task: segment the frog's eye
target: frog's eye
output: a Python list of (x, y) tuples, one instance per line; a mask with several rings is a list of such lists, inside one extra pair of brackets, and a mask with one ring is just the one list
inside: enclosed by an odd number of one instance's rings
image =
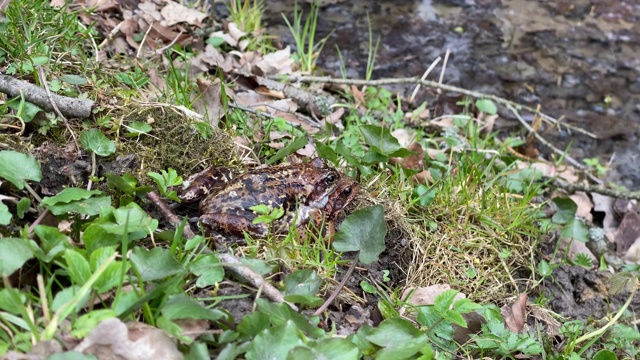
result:
[(326, 184), (330, 184), (334, 182), (336, 178), (335, 175), (330, 175), (325, 178), (325, 182)]
[(349, 196), (351, 194), (352, 190), (349, 186), (348, 188), (345, 188), (342, 193), (343, 193), (344, 196)]

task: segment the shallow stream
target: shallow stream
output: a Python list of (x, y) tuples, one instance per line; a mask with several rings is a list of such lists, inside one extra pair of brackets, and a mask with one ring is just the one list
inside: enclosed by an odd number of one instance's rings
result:
[[(597, 157), (602, 165), (611, 161), (611, 170), (607, 178), (635, 190), (640, 189), (640, 58), (640, 2), (615, 0), (577, 1), (512, 0), (492, 1), (487, 0), (415, 1), (407, 0), (353, 1), (327, 0), (321, 7), (318, 25), (319, 36), (329, 36), (319, 60), (318, 65), (326, 74), (340, 76), (340, 60), (336, 48), (340, 49), (349, 77), (364, 78), (369, 45), (368, 17), (375, 37), (382, 37), (372, 78), (420, 76), (431, 63), (448, 49), (451, 53), (444, 78), (445, 83), (506, 98), (535, 107), (540, 103), (543, 112), (583, 128), (597, 135), (597, 140), (575, 133), (561, 132), (547, 137), (558, 148), (564, 148), (571, 143), (570, 154), (577, 159)], [(294, 1), (266, 1), (269, 15), (269, 32), (279, 36), (285, 44), (295, 44), (280, 14), (285, 12), (291, 20)], [(505, 111), (502, 126), (519, 126)], [(436, 80), (441, 69), (438, 65), (428, 79)], [(394, 90), (411, 92), (405, 87)], [(308, 13), (309, 7), (305, 3), (303, 9)]]

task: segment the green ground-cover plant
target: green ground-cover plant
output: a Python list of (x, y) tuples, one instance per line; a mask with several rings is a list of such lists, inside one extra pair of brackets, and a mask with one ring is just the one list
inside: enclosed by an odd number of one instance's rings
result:
[[(427, 259), (464, 260), (458, 263), (430, 260), (428, 268), (404, 269), (415, 277), (406, 282), (424, 283), (416, 274), (449, 283), (456, 289), (463, 289), (472, 299), (454, 301), (455, 289), (443, 293), (430, 305), (415, 307), (415, 321), (400, 316), (399, 308), (409, 306), (394, 275), (386, 285), (362, 283), (363, 290), (380, 298), (378, 305), (384, 320), (376, 327), (366, 325), (346, 338), (335, 336), (335, 329), (320, 329), (318, 316), (306, 316), (288, 306), (257, 299), (255, 311), (241, 319), (233, 319), (219, 302), (246, 295), (220, 296), (216, 292), (226, 273), (216, 254), (203, 251), (205, 237), (183, 238), (184, 220), (177, 229), (159, 231), (160, 219), (152, 214), (144, 195), (155, 188), (166, 198), (175, 199), (174, 189), (185, 175), (169, 169), (149, 173), (154, 183), (142, 176), (106, 174), (97, 191), (71, 187), (41, 199), (31, 186), (43, 178), (39, 162), (25, 151), (0, 151), (0, 178), (11, 185), (8, 195), (0, 195), (0, 273), (4, 280), (0, 295), (0, 357), (10, 350), (29, 351), (35, 341), (58, 338), (63, 332), (82, 339), (103, 319), (138, 320), (163, 329), (176, 338), (189, 358), (256, 358), (268, 356), (276, 358), (450, 358), (461, 357), (516, 358), (540, 355), (549, 359), (612, 358), (637, 358), (638, 331), (622, 322), (631, 320), (628, 301), (607, 319), (575, 322), (564, 320), (560, 331), (566, 342), (562, 349), (555, 348), (540, 326), (519, 334), (506, 330), (499, 308), (489, 303), (488, 282), (498, 277), (500, 290), (511, 294), (519, 289), (509, 278), (517, 270), (528, 269), (531, 276), (525, 291), (553, 278), (553, 269), (563, 260), (537, 261), (533, 249), (548, 232), (557, 231), (564, 237), (586, 241), (585, 224), (575, 217), (575, 205), (563, 198), (552, 201), (558, 210), (550, 220), (539, 215), (544, 204), (532, 200), (544, 195), (545, 184), (534, 169), (521, 168), (507, 149), (523, 142), (517, 135), (504, 139), (496, 133), (484, 133), (475, 119), (475, 111), (495, 115), (497, 106), (489, 100), (464, 101), (465, 111), (455, 116), (452, 126), (439, 132), (416, 131), (416, 140), (425, 149), (442, 150), (423, 159), (432, 182), (412, 183), (416, 171), (390, 163), (390, 159), (412, 155), (391, 132), (406, 127), (400, 99), (384, 88), (368, 87), (364, 92), (364, 116), (349, 102), (345, 130), (332, 137), (332, 128), (311, 136), (279, 119), (269, 119), (263, 129), (287, 132), (293, 136), (278, 152), (262, 143), (255, 144), (256, 152), (265, 163), (277, 163), (311, 141), (320, 155), (335, 164), (347, 164), (346, 171), (358, 179), (383, 207), (366, 203), (346, 218), (332, 245), (309, 233), (300, 238), (294, 228), (283, 241), (272, 236), (266, 240), (247, 239), (245, 264), (265, 276), (279, 270), (278, 263), (291, 271), (280, 285), (287, 300), (306, 310), (317, 308), (331, 278), (349, 264), (341, 252), (358, 251), (358, 260), (366, 264), (375, 261), (384, 247), (386, 220), (409, 241), (423, 241), (413, 250)], [(151, 87), (144, 66), (154, 66), (150, 61), (110, 76), (93, 64), (95, 52), (80, 51), (93, 48), (95, 31), (80, 24), (76, 12), (52, 10), (46, 1), (37, 0), (31, 9), (14, 0), (6, 10), (7, 19), (0, 24), (0, 60), (14, 75), (37, 77), (34, 65), (42, 66), (50, 77), (50, 89), (61, 94), (92, 96), (94, 90), (117, 94), (126, 100)], [(122, 123), (116, 116), (100, 115), (96, 123), (86, 122), (79, 138), (82, 148), (99, 157), (119, 155), (119, 136), (138, 138), (154, 129), (144, 121)], [(186, 69), (175, 65), (196, 55), (176, 45), (166, 55), (171, 68), (160, 72), (168, 86), (161, 100), (190, 108), (196, 98), (195, 86)], [(318, 14), (316, 7), (304, 22), (302, 13), (295, 11), (293, 26), (301, 66), (310, 72), (322, 43), (314, 41)], [(242, 134), (252, 138), (261, 120), (235, 109), (224, 126), (231, 135)], [(261, 2), (235, 1), (235, 22), (259, 32)], [(467, 325), (463, 315), (477, 311), (487, 321), (466, 345), (452, 342), (455, 327)], [(21, 98), (2, 103), (0, 111), (28, 123), (36, 112)], [(218, 330), (193, 339), (182, 332), (180, 319), (209, 320)], [(9, 275), (31, 264), (39, 270), (38, 286), (29, 288), (10, 284)], [(37, 208), (72, 224), (69, 230), (40, 224), (28, 229)], [(634, 296), (638, 270), (629, 274), (618, 279)], [(278, 216), (272, 208), (263, 211), (267, 222)], [(370, 77), (374, 56), (370, 56), (366, 77)], [(60, 126), (51, 120), (48, 127)]]

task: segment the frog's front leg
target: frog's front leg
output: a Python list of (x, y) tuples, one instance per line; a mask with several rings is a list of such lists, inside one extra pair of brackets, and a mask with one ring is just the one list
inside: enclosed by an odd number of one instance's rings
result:
[(208, 229), (215, 231), (220, 231), (241, 237), (243, 237), (245, 232), (257, 237), (266, 237), (268, 230), (267, 224), (261, 223), (253, 224), (253, 220), (258, 216), (252, 212), (235, 213), (233, 212), (209, 212), (200, 216), (200, 222)]
[(232, 179), (232, 171), (228, 168), (212, 166), (198, 173), (192, 175), (183, 182), (184, 188), (179, 197), (184, 203), (193, 203), (219, 190)]

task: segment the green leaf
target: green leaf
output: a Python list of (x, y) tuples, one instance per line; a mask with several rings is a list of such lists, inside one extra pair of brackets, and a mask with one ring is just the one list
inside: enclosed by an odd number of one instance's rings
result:
[(377, 152), (383, 155), (390, 155), (402, 148), (397, 139), (392, 136), (388, 128), (381, 127), (373, 125), (362, 125), (360, 128), (366, 143), (372, 147)]
[(77, 201), (73, 201), (69, 203), (61, 203), (54, 205), (50, 205), (44, 206), (55, 215), (65, 214), (74, 212), (82, 215), (93, 216), (99, 214), (101, 209), (111, 205), (111, 197), (107, 196), (103, 196), (101, 197), (93, 197), (85, 200)]
[(449, 289), (444, 291), (435, 297), (434, 302), (434, 308), (441, 314), (449, 310), (455, 299), (455, 297), (459, 292), (453, 289)]
[(85, 230), (81, 235), (82, 241), (88, 251), (91, 252), (98, 248), (112, 246), (121, 244), (122, 237), (117, 234), (113, 234), (104, 229), (101, 224), (95, 223), (91, 223)]
[(27, 213), (31, 205), (31, 201), (29, 198), (25, 197), (20, 199), (17, 205), (17, 214), (18, 218), (23, 219), (25, 213), (26, 214)]
[(268, 274), (274, 271), (274, 266), (269, 264), (265, 261), (261, 259), (253, 258), (242, 257), (240, 260), (242, 264), (248, 267), (255, 272), (263, 276)]
[(589, 241), (589, 229), (584, 225), (582, 221), (576, 218), (568, 223), (562, 228), (561, 235), (561, 239), (574, 239), (581, 242), (585, 243)]
[(549, 264), (546, 260), (541, 260), (538, 264), (537, 269), (538, 267), (538, 272), (542, 277), (546, 277), (550, 275), (551, 275), (552, 271), (553, 270)]
[[(267, 315), (274, 326), (279, 326), (289, 321), (293, 321), (298, 329), (312, 337), (316, 338), (324, 335), (324, 331), (316, 326), (316, 324), (312, 324), (305, 316), (295, 311), (293, 311), (289, 305), (282, 303), (271, 303), (264, 299), (255, 299), (258, 306), (258, 311)], [(317, 318), (314, 319), (317, 324)]]
[(81, 143), (84, 148), (89, 151), (93, 151), (96, 155), (103, 156), (107, 156), (112, 154), (116, 152), (116, 147), (114, 142), (109, 140), (100, 130), (96, 129), (91, 129), (81, 133), (80, 138)]
[(84, 215), (92, 216), (98, 214), (102, 208), (110, 206), (111, 202), (111, 198), (107, 196), (99, 197), (91, 197), (102, 192), (95, 190), (91, 191), (79, 188), (68, 188), (63, 190), (55, 196), (44, 198), (41, 204), (55, 215), (65, 214), (71, 212), (75, 212)]
[(215, 321), (225, 317), (224, 313), (216, 309), (208, 309), (196, 301), (191, 299), (184, 294), (170, 295), (161, 310), (163, 316), (170, 320), (181, 319), (202, 319)]
[(467, 323), (459, 312), (452, 310), (448, 310), (440, 314), (444, 319), (450, 323), (455, 324), (463, 328), (467, 328)]
[(317, 307), (323, 304), (325, 300), (319, 297), (310, 295), (297, 295), (287, 295), (284, 297), (286, 301), (297, 304), (300, 304), (309, 307)]
[(285, 295), (307, 295), (312, 296), (316, 295), (319, 290), (322, 280), (313, 269), (302, 269), (289, 274), (285, 278)]
[(128, 137), (135, 137), (140, 135), (143, 134), (151, 132), (153, 128), (152, 127), (151, 125), (145, 122), (144, 122), (137, 121), (133, 122), (127, 126), (128, 133), (125, 135)]
[(115, 219), (115, 223), (105, 223), (100, 225), (108, 232), (119, 235), (125, 235), (125, 230), (127, 233), (140, 232), (146, 234), (155, 230), (158, 225), (158, 220), (152, 218), (135, 203), (130, 203), (125, 206), (114, 210), (113, 215)]
[(75, 75), (69, 74), (71, 75), (64, 75), (60, 76), (60, 80), (66, 83), (73, 85), (84, 85), (88, 82), (86, 78), (86, 77)]
[[(118, 285), (120, 281), (120, 276), (122, 273), (122, 267), (126, 265), (120, 261), (112, 261), (107, 267), (103, 274), (97, 279), (93, 287), (99, 294), (105, 293)], [(97, 249), (91, 253), (89, 262), (92, 270), (93, 271), (97, 270), (105, 261), (115, 253), (115, 247), (103, 247)]]
[(553, 203), (556, 205), (557, 209), (556, 213), (553, 215), (552, 220), (554, 223), (561, 224), (565, 224), (573, 220), (577, 211), (577, 205), (572, 199), (568, 198), (563, 198), (557, 197), (552, 199)]
[(302, 148), (308, 144), (308, 140), (307, 137), (296, 137), (291, 141), (283, 148), (277, 151), (275, 155), (268, 159), (264, 162), (269, 165), (273, 164), (278, 161), (298, 150)]
[(408, 321), (401, 318), (394, 318), (385, 320), (366, 337), (367, 340), (384, 348), (376, 353), (376, 359), (401, 359), (410, 358), (421, 350), (427, 343), (427, 337), (423, 332), (416, 328)]
[(345, 339), (339, 338), (329, 338), (320, 340), (314, 343), (307, 344), (305, 347), (301, 346), (296, 347), (289, 352), (287, 359), (299, 359), (303, 360), (307, 359), (311, 360), (320, 359), (343, 360), (359, 359), (359, 351), (355, 344)]
[(382, 154), (376, 149), (372, 148), (364, 154), (364, 155), (361, 159), (362, 162), (366, 164), (371, 164), (384, 163), (388, 162), (389, 158), (389, 156)]
[(198, 287), (205, 287), (213, 285), (223, 280), (224, 276), (224, 270), (218, 258), (215, 254), (208, 254), (200, 257), (195, 261), (190, 263), (187, 268), (191, 273), (197, 276), (196, 285)]
[(5, 288), (0, 290), (0, 309), (7, 312), (18, 315), (20, 314), (24, 304), (25, 304), (27, 298), (25, 294), (14, 288), (9, 289)]
[(262, 332), (255, 336), (250, 348), (245, 355), (247, 360), (278, 359), (285, 359), (290, 350), (297, 346), (304, 345), (298, 334), (298, 330), (295, 324), (291, 321), (287, 321), (281, 325), (263, 330)]
[(27, 240), (20, 238), (0, 238), (0, 276), (9, 276), (14, 272), (23, 266), (25, 262), (33, 257), (33, 253), (29, 245)]
[(478, 110), (484, 113), (491, 115), (495, 115), (497, 112), (497, 108), (495, 104), (492, 100), (488, 99), (478, 99), (475, 104)]
[(6, 150), (0, 152), (0, 177), (5, 179), (21, 190), (22, 190), (27, 182), (24, 180), (40, 181), (42, 177), (40, 166), (38, 162), (33, 156), (14, 151)]
[(617, 356), (612, 351), (608, 350), (600, 350), (594, 355), (593, 360), (617, 360)]
[(183, 266), (173, 258), (169, 250), (161, 248), (154, 248), (150, 250), (135, 246), (130, 257), (131, 262), (139, 272), (142, 281), (146, 281), (159, 280), (174, 275), (178, 274), (184, 271)]
[[(63, 307), (67, 303), (73, 299), (79, 292), (82, 287), (78, 285), (74, 285), (63, 289), (57, 292), (52, 302), (51, 307), (52, 311), (57, 311)], [(79, 300), (76, 304), (76, 311), (79, 312), (86, 304), (89, 300), (91, 293), (87, 291)]]
[(252, 312), (242, 318), (237, 328), (238, 332), (246, 337), (253, 337), (268, 327), (270, 323), (270, 319), (266, 314), (259, 312)]
[(35, 250), (35, 254), (38, 259), (45, 262), (50, 262), (59, 255), (63, 253), (70, 245), (67, 237), (58, 230), (58, 228), (44, 225), (37, 225), (34, 230), (38, 237), (40, 246), (38, 250)]
[(455, 310), (462, 314), (468, 313), (481, 308), (482, 306), (473, 302), (469, 299), (463, 298), (465, 299), (460, 299), (454, 302), (454, 310)]
[(63, 203), (69, 203), (75, 201), (87, 199), (94, 195), (98, 194), (102, 194), (102, 192), (97, 190), (91, 190), (91, 191), (80, 188), (68, 188), (64, 189), (56, 195), (51, 197), (45, 197), (42, 202), (42, 205), (49, 206), (58, 204)]
[(85, 284), (88, 280), (92, 273), (89, 263), (82, 254), (77, 251), (73, 249), (66, 249), (64, 255), (65, 260), (67, 264), (66, 269), (72, 281), (76, 285), (81, 285)]
[(9, 209), (4, 203), (0, 202), (0, 225), (4, 225), (4, 226), (8, 225), (11, 221), (12, 217), (12, 215), (9, 210)]
[(25, 102), (19, 97), (11, 100), (6, 103), (7, 106), (17, 112), (17, 116), (21, 118), (25, 122), (29, 122), (33, 120), (37, 114), (43, 111), (40, 107), (28, 102)]
[(319, 157), (326, 159), (332, 163), (337, 165), (338, 159), (336, 152), (329, 146), (319, 141), (315, 141), (315, 147)]
[(360, 251), (359, 256), (359, 260), (365, 264), (369, 264), (377, 260), (379, 255), (384, 249), (384, 241), (387, 231), (387, 226), (384, 217), (384, 209), (380, 204), (370, 207), (358, 210), (349, 215), (341, 225), (340, 229), (336, 235), (333, 245), (334, 249), (341, 252), (350, 251)]

